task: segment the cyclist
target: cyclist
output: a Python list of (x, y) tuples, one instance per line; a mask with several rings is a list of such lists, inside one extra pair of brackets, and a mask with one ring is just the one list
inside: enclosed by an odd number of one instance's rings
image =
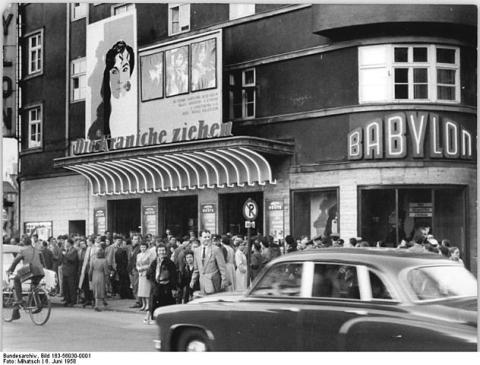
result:
[[(7, 271), (7, 275), (10, 276), (19, 262), (23, 260), (24, 266), (30, 264), (30, 272), (22, 276), (21, 274), (17, 273), (14, 278), (14, 285), (16, 301), (14, 310), (13, 311), (12, 320), (16, 320), (20, 318), (20, 306), (24, 304), (22, 298), (22, 288), (21, 283), (26, 280), (31, 279), (33, 285), (38, 285), (44, 275), (44, 269), (43, 271), (44, 263), (43, 256), (39, 250), (32, 246), (31, 238), (25, 238), (24, 243), (25, 248), (16, 256), (10, 267)], [(42, 308), (37, 308), (35, 312), (39, 312)]]

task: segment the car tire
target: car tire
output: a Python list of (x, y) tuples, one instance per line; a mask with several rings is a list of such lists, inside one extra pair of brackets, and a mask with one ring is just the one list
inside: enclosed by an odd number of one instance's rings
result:
[(197, 329), (185, 329), (180, 335), (177, 344), (178, 344), (177, 349), (178, 351), (193, 352), (203, 352), (210, 351), (209, 342), (208, 338), (203, 330)]

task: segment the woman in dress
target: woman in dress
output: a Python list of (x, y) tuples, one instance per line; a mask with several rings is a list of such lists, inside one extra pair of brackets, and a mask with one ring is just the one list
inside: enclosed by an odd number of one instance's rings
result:
[(230, 238), (224, 234), (221, 239), (222, 245), (225, 249), (226, 255), (225, 254), (226, 272), (226, 277), (229, 284), (225, 289), (225, 291), (236, 291), (235, 272), (235, 254), (233, 249), (230, 244)]
[(247, 260), (245, 252), (247, 248), (244, 241), (240, 239), (240, 242), (235, 253), (235, 259), (236, 269), (235, 276), (236, 290), (240, 291), (247, 289), (248, 285), (247, 274)]
[(150, 296), (151, 284), (146, 275), (149, 267), (151, 263), (151, 254), (147, 250), (148, 247), (147, 242), (142, 242), (140, 245), (140, 252), (137, 256), (136, 266), (139, 274), (138, 291), (138, 298), (141, 300), (142, 304), (140, 311), (149, 311), (149, 306), (148, 302)]
[(103, 249), (99, 249), (96, 254), (96, 258), (93, 260), (89, 270), (89, 278), (91, 278), (92, 284), (95, 300), (95, 311), (101, 311), (99, 307), (100, 300), (104, 301), (103, 302), (104, 306), (107, 304), (105, 300), (105, 282), (107, 275), (108, 277), (109, 272), (105, 257), (105, 252)]

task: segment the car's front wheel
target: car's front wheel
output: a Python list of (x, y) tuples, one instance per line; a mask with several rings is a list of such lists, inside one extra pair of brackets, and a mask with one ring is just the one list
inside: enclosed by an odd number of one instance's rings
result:
[(183, 331), (180, 335), (178, 342), (178, 348), (177, 346), (178, 351), (195, 352), (205, 352), (210, 350), (209, 348), (208, 339), (206, 335), (202, 330), (198, 329), (188, 329)]

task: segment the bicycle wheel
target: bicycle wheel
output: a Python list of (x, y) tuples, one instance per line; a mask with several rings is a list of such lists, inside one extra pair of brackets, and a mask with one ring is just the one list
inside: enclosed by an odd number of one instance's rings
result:
[(4, 289), (3, 290), (3, 296), (2, 294), (3, 300), (2, 317), (4, 321), (9, 322), (11, 322), (13, 317), (14, 301), (15, 303), (14, 293), (12, 289), (10, 288), (6, 288)]
[(30, 317), (33, 323), (37, 325), (41, 325), (45, 324), (48, 320), (50, 316), (51, 310), (51, 303), (48, 294), (46, 290), (42, 288), (37, 288), (29, 295), (28, 304), (28, 309)]

